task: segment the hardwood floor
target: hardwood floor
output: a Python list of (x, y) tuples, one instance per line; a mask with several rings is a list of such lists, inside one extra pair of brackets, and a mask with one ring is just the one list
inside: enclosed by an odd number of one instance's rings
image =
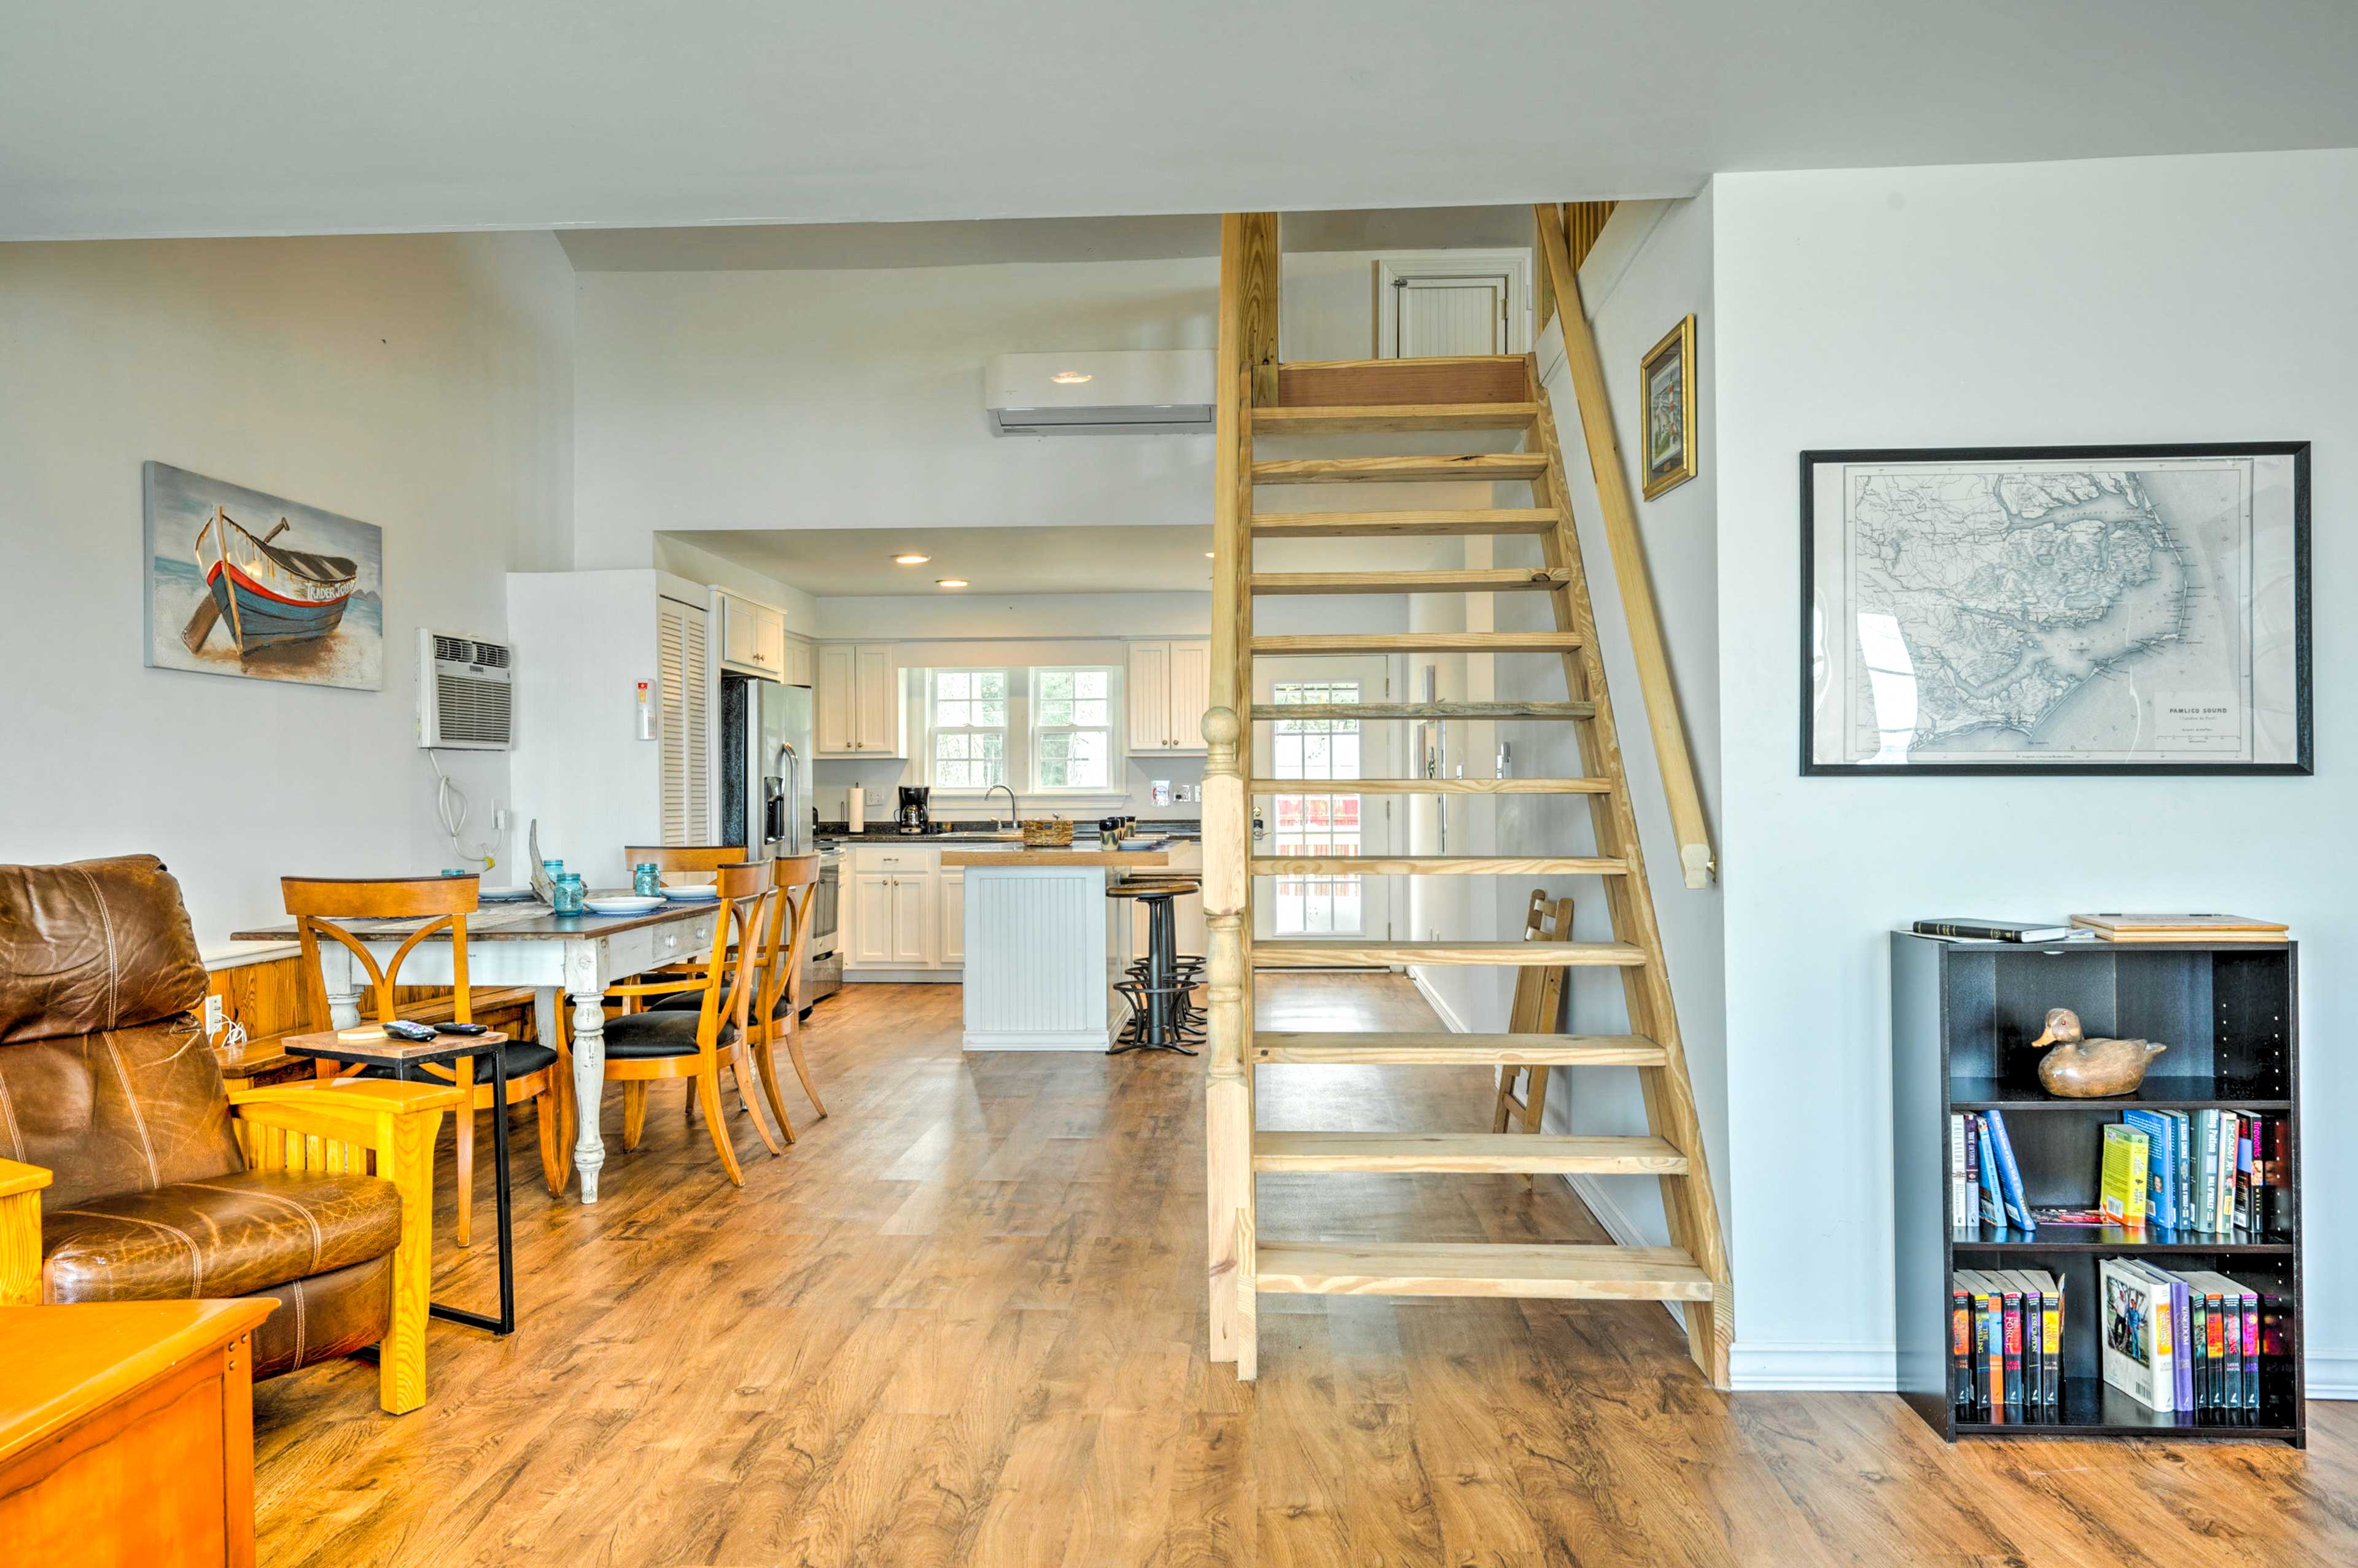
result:
[[(773, 1160), (734, 1116), (746, 1188), (724, 1181), (703, 1132), (659, 1093), (640, 1151), (622, 1152), (610, 1095), (610, 1158), (598, 1206), (549, 1201), (517, 1144), (520, 1332), (507, 1342), (436, 1322), (429, 1406), (400, 1420), (377, 1413), (374, 1372), (354, 1362), (276, 1379), (254, 1390), (260, 1559), (265, 1564), (1184, 1565), (1678, 1564), (2325, 1564), (2358, 1561), (2358, 1406), (2317, 1405), (2307, 1454), (2271, 1444), (2146, 1445), (2044, 1441), (1944, 1446), (1893, 1397), (1717, 1393), (1704, 1385), (1660, 1305), (1264, 1296), (1261, 1381), (1247, 1387), (1205, 1359), (1201, 1059), (961, 1053), (957, 988), (855, 986), (817, 1011), (810, 1055), (835, 1116), (797, 1124), (801, 1141)], [(1275, 1175), (1260, 1182), (1264, 1235), (1445, 1239), (1604, 1239), (1561, 1182), (1514, 1177)], [(1264, 1067), (1262, 1120), (1271, 1128), (1487, 1128), (1487, 1075), (1457, 1068)], [(1401, 979), (1291, 975), (1260, 979), (1260, 1019), (1268, 1028), (1434, 1028), (1432, 1013)], [(437, 1242), (443, 1300), (489, 1301), (489, 1236), (460, 1256), (445, 1217)]]

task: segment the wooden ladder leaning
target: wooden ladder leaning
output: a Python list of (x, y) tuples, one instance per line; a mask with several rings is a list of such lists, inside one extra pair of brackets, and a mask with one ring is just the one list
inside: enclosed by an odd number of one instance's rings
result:
[[(1276, 361), (1276, 238), (1273, 214), (1223, 219), (1212, 687), (1204, 808), (1210, 1032), (1206, 1107), (1211, 1355), (1256, 1375), (1260, 1292), (1658, 1300), (1682, 1303), (1691, 1355), (1714, 1386), (1726, 1387), (1731, 1279), (1602, 664), (1557, 434), (1532, 355), (1284, 364)], [(1250, 800), (1287, 786), (1251, 775), (1250, 725), (1282, 718), (1410, 720), (1481, 719), (1564, 721), (1575, 726), (1582, 777), (1361, 780), (1362, 794), (1563, 794), (1587, 798), (1595, 853), (1528, 856), (1260, 857), (1253, 852)], [(1260, 1238), (1255, 1220), (1254, 1177), (1261, 1173), (1640, 1173), (1660, 1178), (1671, 1246), (1311, 1241)], [(1650, 1130), (1644, 1137), (1447, 1131), (1401, 1133), (1271, 1131), (1256, 1126), (1253, 1069), (1273, 1063), (1639, 1068)], [(1440, 964), (1614, 968), (1622, 975), (1628, 1035), (1256, 1033), (1252, 1026), (1253, 965)], [(1252, 878), (1277, 875), (1575, 875), (1599, 878), (1611, 921), (1611, 942), (1252, 938)], [(1556, 654), (1568, 687), (1564, 700), (1263, 706), (1253, 702), (1252, 660), (1266, 655), (1429, 652)], [(1553, 632), (1256, 635), (1253, 603), (1274, 594), (1543, 591), (1553, 608)], [(1446, 571), (1256, 572), (1255, 539), (1487, 534), (1536, 536), (1541, 566)], [(1471, 479), (1529, 483), (1529, 508), (1286, 512), (1259, 506), (1264, 486)], [(1473, 430), (1523, 432), (1517, 451), (1255, 460), (1254, 438)], [(1576, 307), (1563, 311), (1566, 330), (1589, 330)]]

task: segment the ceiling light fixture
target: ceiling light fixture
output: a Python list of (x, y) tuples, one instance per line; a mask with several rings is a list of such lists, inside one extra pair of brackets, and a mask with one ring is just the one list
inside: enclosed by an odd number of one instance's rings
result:
[(1215, 552), (1210, 551), (1204, 552), (1205, 558), (1209, 559), (1216, 558)]
[(1078, 384), (1087, 383), (1092, 379), (1091, 373), (1068, 370), (1054, 373), (1050, 378), (1053, 383), (1059, 384)]
[(960, 589), (969, 586), (968, 580), (958, 578), (944, 578), (937, 580), (937, 587), (945, 589)]
[(927, 563), (930, 557), (921, 553), (909, 552), (895, 555), (892, 558), (895, 564), (904, 566), (911, 566)]

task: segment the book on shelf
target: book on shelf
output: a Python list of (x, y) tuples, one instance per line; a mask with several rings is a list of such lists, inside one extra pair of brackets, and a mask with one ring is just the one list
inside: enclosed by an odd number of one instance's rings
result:
[(2063, 1284), (2048, 1271), (1956, 1270), (1952, 1278), (1951, 1369), (1953, 1402), (1999, 1419), (2012, 1420), (2060, 1408), (2062, 1386)]
[(1989, 1155), (1995, 1153), (2004, 1213), (2015, 1227), (2028, 1232), (2036, 1230), (2037, 1221), (2032, 1215), (2002, 1112), (1994, 1108), (1980, 1114), (1985, 1137), (1985, 1164), (1990, 1163)]
[(2108, 912), (2071, 915), (2071, 925), (2093, 931), (2099, 939), (2114, 943), (2235, 942), (2282, 944), (2288, 940), (2288, 927), (2284, 924), (2261, 921), (2243, 916), (2212, 913), (2141, 914)]
[(2169, 1359), (2169, 1287), (2150, 1278), (2132, 1259), (2104, 1259), (2098, 1266), (2103, 1379), (2150, 1409), (2166, 1411), (2175, 1409), (2176, 1388)]
[(1914, 921), (1912, 930), (1916, 935), (1967, 941), (1996, 941), (2035, 944), (2080, 938), (2093, 934), (2067, 923), (2028, 923), (1960, 917), (1943, 917)]
[(2113, 1216), (2099, 1208), (2083, 1208), (2068, 1206), (2039, 1206), (2031, 1211), (2039, 1227), (2108, 1227), (2117, 1226), (2120, 1222)]
[(2103, 1149), (2100, 1176), (2100, 1209), (2119, 1224), (2141, 1227), (2146, 1222), (2146, 1208), (2149, 1141), (2145, 1133), (2124, 1122), (2103, 1126)]
[(1982, 1220), (1985, 1223), (2002, 1229), (2007, 1225), (1996, 1159), (1988, 1141), (1986, 1125), (1979, 1112), (1968, 1118), (1973, 1127), (1977, 1157), (1976, 1173), (1979, 1185), (1979, 1198)]
[(2147, 1179), (2147, 1214), (2149, 1224), (2174, 1230), (2179, 1224), (2177, 1161), (2174, 1146), (2176, 1125), (2168, 1114), (2138, 1108), (2125, 1109), (2122, 1122), (2145, 1136), (2148, 1146)]

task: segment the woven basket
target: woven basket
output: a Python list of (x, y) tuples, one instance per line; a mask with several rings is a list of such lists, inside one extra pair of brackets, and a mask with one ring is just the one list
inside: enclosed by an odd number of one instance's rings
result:
[(1073, 843), (1074, 827), (1069, 819), (1052, 818), (1048, 819), (1027, 819), (1021, 822), (1022, 839), (1026, 848), (1068, 847)]

